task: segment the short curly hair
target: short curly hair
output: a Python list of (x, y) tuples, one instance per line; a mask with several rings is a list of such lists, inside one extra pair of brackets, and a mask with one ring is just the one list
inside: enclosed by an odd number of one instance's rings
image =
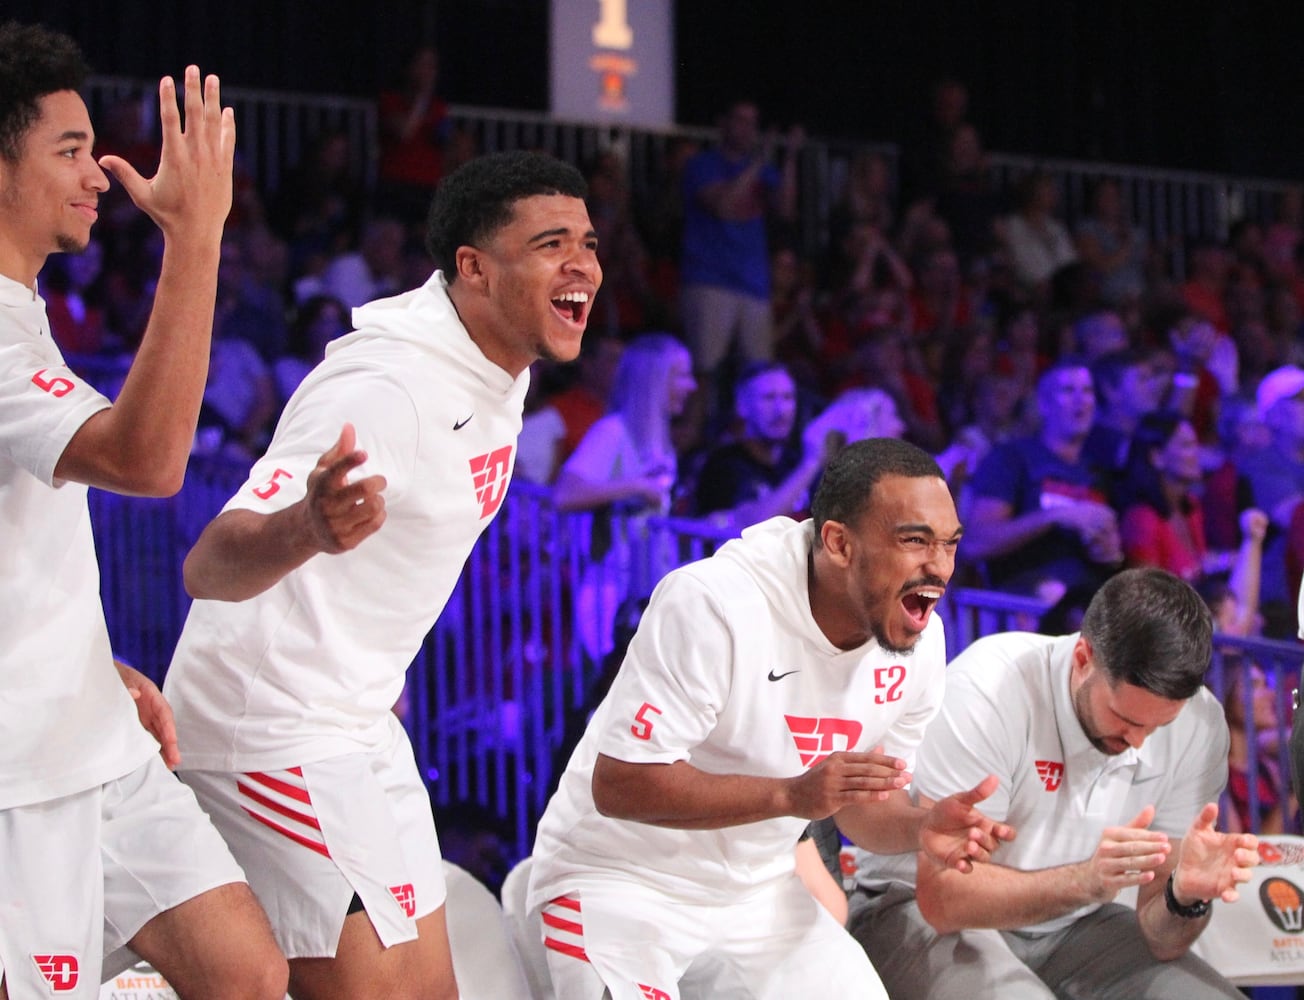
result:
[(12, 163), (20, 157), (23, 138), (39, 117), (39, 100), (46, 95), (66, 90), (80, 90), (89, 71), (79, 47), (69, 36), (40, 25), (28, 25), (10, 21), (0, 24), (0, 157)]
[(512, 220), (514, 202), (535, 195), (564, 195), (582, 199), (587, 197), (587, 184), (577, 169), (549, 155), (535, 152), (513, 151), (483, 155), (471, 160), (446, 177), (438, 187), (429, 212), (426, 245), (435, 265), (443, 269), (449, 282), (455, 280), (456, 253), (459, 247), (481, 245)]

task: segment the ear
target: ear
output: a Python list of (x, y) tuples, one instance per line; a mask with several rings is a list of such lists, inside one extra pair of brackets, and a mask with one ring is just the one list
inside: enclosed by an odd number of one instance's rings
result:
[(1090, 671), (1092, 666), (1092, 649), (1090, 641), (1085, 636), (1079, 635), (1075, 643), (1071, 658), (1072, 671), (1076, 680), (1083, 680)]
[(821, 540), (823, 549), (831, 561), (841, 569), (850, 566), (852, 542), (850, 532), (845, 524), (835, 521), (829, 520), (824, 522), (821, 528)]
[(474, 247), (464, 245), (457, 249), (455, 257), (455, 267), (458, 280), (465, 283), (470, 287), (483, 291), (488, 279), (486, 272), (486, 262), (481, 251)]

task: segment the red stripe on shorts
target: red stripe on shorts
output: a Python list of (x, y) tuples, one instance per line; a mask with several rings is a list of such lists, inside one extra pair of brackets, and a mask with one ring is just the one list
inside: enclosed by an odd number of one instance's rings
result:
[(324, 843), (314, 841), (278, 824), (246, 807), (242, 807), (252, 818), (288, 838), (330, 859), (330, 854)]
[(581, 960), (585, 962), (589, 962), (588, 956), (583, 948), (578, 946), (559, 941), (545, 935), (544, 944), (546, 948), (562, 953)]
[(542, 922), (548, 926), (560, 930), (566, 931), (580, 935), (583, 933), (583, 927), (581, 923), (567, 920), (563, 918), (544, 911), (542, 914)]
[(551, 900), (549, 905), (564, 907), (579, 912), (581, 911), (581, 906), (579, 898), (573, 895), (565, 895)]
[(314, 815), (299, 812), (283, 804), (265, 796), (237, 780), (237, 789), (242, 795), (279, 814), (307, 826), (320, 831), (320, 826)]
[[(250, 772), (245, 774), (245, 777), (294, 799), (306, 803), (311, 803), (310, 796), (306, 788), (293, 785), (275, 778), (268, 774), (259, 772)], [(289, 769), (288, 773), (301, 774), (301, 770), (297, 768)]]

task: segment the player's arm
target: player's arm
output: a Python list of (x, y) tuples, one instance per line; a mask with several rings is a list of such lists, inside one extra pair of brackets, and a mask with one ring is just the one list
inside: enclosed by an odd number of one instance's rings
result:
[(1166, 888), (1171, 874), (1173, 901), (1179, 909), (1195, 906), (1202, 901), (1220, 900), (1229, 904), (1238, 898), (1237, 886), (1250, 880), (1252, 867), (1258, 864), (1257, 839), (1253, 834), (1221, 833), (1214, 828), (1218, 812), (1216, 802), (1205, 805), (1183, 838), (1174, 842), (1174, 848), (1166, 863), (1157, 870), (1153, 881), (1141, 886), (1137, 900), (1137, 913), (1141, 932), (1151, 952), (1158, 960), (1165, 961), (1182, 956), (1208, 924), (1208, 911), (1202, 915), (1184, 916), (1173, 912), (1166, 899)]
[(879, 802), (846, 806), (834, 816), (839, 828), (855, 845), (878, 854), (886, 855), (922, 851), (936, 864), (963, 874), (973, 870), (975, 863), (986, 863), (1000, 844), (1012, 840), (1016, 833), (1008, 824), (993, 821), (976, 808), (977, 804), (992, 794), (998, 786), (998, 778), (990, 774), (972, 789), (946, 797), (936, 802), (924, 798), (916, 806), (905, 791), (893, 792)]
[(941, 934), (969, 928), (1015, 929), (1048, 921), (1084, 906), (1109, 902), (1125, 887), (1151, 884), (1169, 856), (1170, 846), (1167, 835), (1148, 828), (1154, 817), (1154, 807), (1148, 806), (1126, 826), (1106, 828), (1093, 855), (1078, 863), (1035, 870), (1021, 870), (998, 864), (977, 865), (968, 875), (944, 868), (921, 851), (917, 857), (916, 896), (922, 915)]
[(75, 481), (123, 493), (167, 496), (179, 491), (190, 452), (207, 375), (222, 230), (231, 204), (235, 127), (232, 109), (221, 109), (218, 79), (210, 75), (202, 92), (198, 67), (185, 70), (185, 127), (183, 132), (172, 79), (161, 80), (159, 96), (163, 141), (159, 170), (147, 181), (119, 157), (107, 156), (100, 163), (121, 182), (132, 199), (163, 231), (164, 249), (153, 309), (134, 361), (115, 404), (91, 416), (73, 435), (55, 467), (55, 479)]
[(683, 760), (667, 763), (632, 763), (599, 753), (593, 770), (592, 791), (596, 807), (604, 816), (681, 829), (716, 829), (785, 816), (795, 816), (813, 820), (826, 818), (849, 804), (878, 801), (908, 783), (905, 761), (876, 752), (864, 753), (837, 752), (796, 777), (778, 778), (706, 772)]
[(367, 460), (367, 454), (355, 447), (354, 427), (345, 423), (337, 442), (321, 456), (308, 478), (304, 498), (289, 506), (268, 514), (237, 508), (223, 512), (206, 527), (184, 562), (183, 575), (187, 592), (196, 599), (239, 601), (258, 595), (319, 553), (337, 553), (351, 550), (380, 528), (385, 519), (385, 478), (376, 474), (350, 483), (347, 474)]

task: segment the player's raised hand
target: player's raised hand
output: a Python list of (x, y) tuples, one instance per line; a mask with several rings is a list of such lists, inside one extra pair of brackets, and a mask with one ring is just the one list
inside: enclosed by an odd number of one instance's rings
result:
[(221, 108), (219, 79), (210, 74), (202, 86), (198, 66), (186, 67), (184, 79), (185, 127), (178, 108), (175, 84), (170, 76), (161, 79), (159, 89), (159, 111), (162, 130), (162, 152), (156, 176), (147, 180), (119, 156), (105, 155), (98, 162), (120, 182), (138, 207), (149, 215), (166, 234), (184, 233), (198, 236), (219, 236), (232, 202), (232, 178), (235, 143), (235, 122), (232, 108)]

